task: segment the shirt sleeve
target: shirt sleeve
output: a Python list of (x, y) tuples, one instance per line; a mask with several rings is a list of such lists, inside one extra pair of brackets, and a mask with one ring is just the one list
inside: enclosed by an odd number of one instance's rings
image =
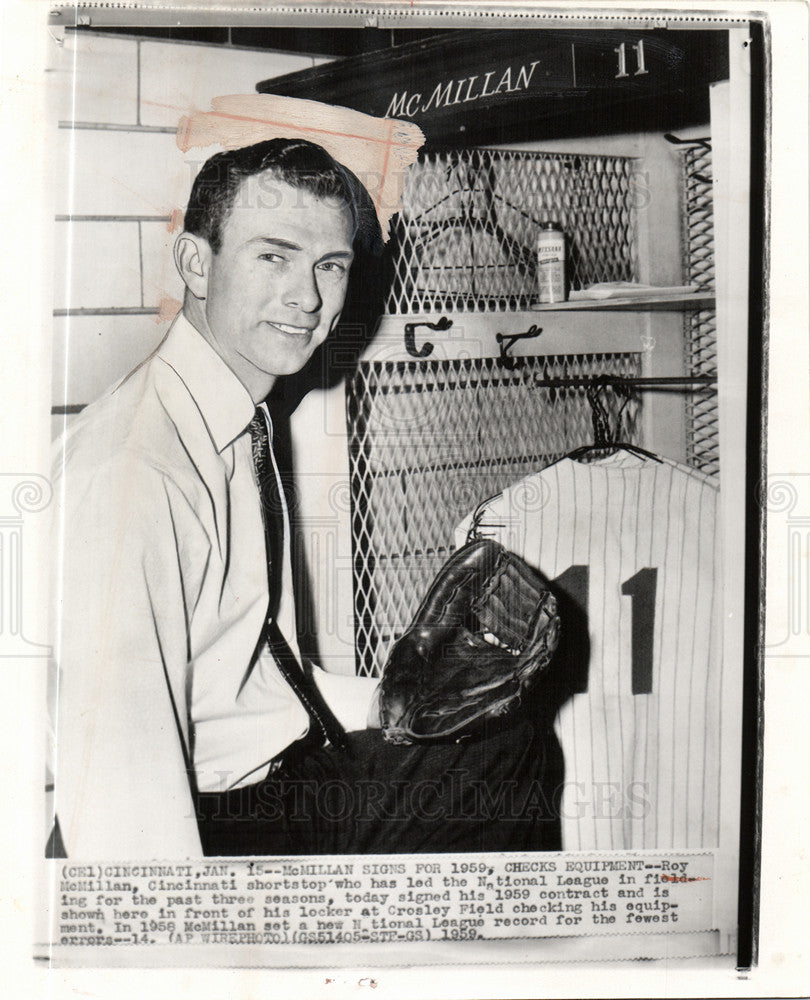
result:
[(175, 858), (202, 855), (189, 777), (186, 689), (188, 666), (188, 617), (193, 598), (182, 570), (184, 541), (202, 530), (177, 488), (138, 456), (119, 456), (87, 475), (68, 468), (64, 483), (60, 538), (61, 571), (57, 597), (57, 644), (58, 672), (55, 787), (56, 808), (69, 858)]
[(324, 699), (343, 727), (348, 732), (366, 729), (372, 700), (379, 684), (379, 678), (337, 674), (328, 672), (318, 667), (313, 667), (313, 678)]

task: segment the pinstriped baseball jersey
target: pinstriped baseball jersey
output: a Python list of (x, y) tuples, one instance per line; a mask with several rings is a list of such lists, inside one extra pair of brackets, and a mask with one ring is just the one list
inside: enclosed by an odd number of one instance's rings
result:
[(712, 481), (697, 471), (667, 460), (656, 462), (620, 450), (612, 456), (588, 463), (564, 459), (522, 480), (483, 505), (459, 527), (459, 543), (471, 535), (495, 538), (539, 569), (552, 582), (559, 599), (565, 640), (550, 671), (559, 679), (550, 689), (562, 692), (554, 725), (565, 759), (565, 779), (561, 801), (564, 848), (568, 850), (701, 847), (717, 844), (718, 826), (721, 658), (719, 641), (718, 490)]

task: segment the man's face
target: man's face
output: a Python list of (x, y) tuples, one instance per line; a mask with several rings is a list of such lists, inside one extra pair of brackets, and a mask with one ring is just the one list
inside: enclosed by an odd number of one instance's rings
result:
[(348, 208), (330, 199), (323, 200), (303, 189), (295, 188), (267, 173), (248, 178), (239, 188), (232, 211), (223, 226), (220, 252), (211, 254), (204, 311), (215, 348), (256, 399), (262, 397), (269, 377), (297, 373), (336, 325), (345, 298), (352, 259), (353, 221)]

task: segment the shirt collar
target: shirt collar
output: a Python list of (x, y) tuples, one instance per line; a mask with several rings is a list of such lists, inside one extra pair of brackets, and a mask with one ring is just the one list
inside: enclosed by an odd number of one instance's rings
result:
[(170, 365), (184, 383), (202, 415), (216, 448), (219, 453), (246, 429), (254, 415), (255, 406), (245, 387), (211, 346), (182, 313), (177, 316), (157, 353), (160, 358)]

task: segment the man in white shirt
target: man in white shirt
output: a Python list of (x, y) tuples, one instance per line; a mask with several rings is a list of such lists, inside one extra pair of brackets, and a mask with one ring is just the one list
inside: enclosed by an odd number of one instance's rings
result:
[[(154, 354), (78, 417), (57, 458), (57, 488), (62, 514), (57, 649), (59, 671), (55, 806), (68, 856), (85, 858), (314, 853), (505, 847), (482, 832), (492, 824), (469, 814), (450, 816), (463, 796), (458, 781), (505, 781), (516, 768), (530, 781), (545, 756), (527, 735), (502, 726), (474, 746), (403, 749), (384, 745), (378, 730), (349, 733), (348, 750), (326, 743), (307, 695), (295, 692), (282, 660), (298, 669), (287, 510), (264, 511), (256, 477), (252, 422), (270, 418), (263, 403), (279, 377), (299, 372), (338, 323), (357, 246), (374, 238), (376, 222), (369, 197), (354, 176), (313, 143), (278, 139), (211, 157), (196, 179), (174, 258), (187, 287), (182, 312)], [(356, 730), (373, 711), (373, 679), (343, 678), (355, 711), (343, 724)], [(555, 846), (553, 821), (530, 833), (523, 817), (513, 817), (520, 835), (507, 842), (517, 847)], [(397, 783), (431, 799), (423, 810), (394, 801)], [(270, 516), (281, 524), (284, 540), (268, 571)], [(267, 642), (268, 614), (286, 653), (271, 652)], [(435, 790), (436, 777), (456, 769), (457, 786)], [(340, 804), (328, 804), (322, 794), (336, 782)]]

